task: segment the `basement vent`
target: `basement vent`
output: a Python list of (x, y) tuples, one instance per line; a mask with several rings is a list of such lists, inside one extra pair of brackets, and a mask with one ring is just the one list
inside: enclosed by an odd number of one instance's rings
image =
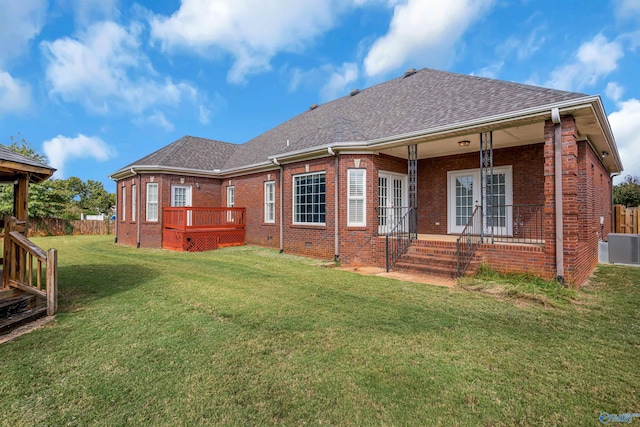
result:
[(314, 109), (318, 108), (319, 105), (317, 104), (312, 104), (309, 108), (309, 110), (316, 110)]
[(353, 90), (349, 93), (349, 97), (350, 95), (351, 97), (356, 95), (361, 92), (360, 91), (359, 89), (355, 89)]
[(408, 70), (404, 73), (403, 78), (406, 78), (413, 75), (417, 72), (415, 68), (413, 68)]

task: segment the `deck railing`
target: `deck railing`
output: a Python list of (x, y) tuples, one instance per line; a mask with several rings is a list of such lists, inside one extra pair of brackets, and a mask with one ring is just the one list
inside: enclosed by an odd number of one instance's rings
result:
[(3, 267), (3, 286), (15, 288), (42, 298), (47, 301), (47, 315), (52, 316), (57, 310), (57, 294), (58, 290), (57, 265), (57, 249), (51, 249), (46, 252), (24, 236), (26, 223), (11, 216), (5, 225)]
[(246, 220), (246, 208), (237, 208), (189, 207), (168, 207), (164, 209), (164, 227), (166, 228), (186, 231), (196, 229), (219, 229), (244, 228)]
[(415, 208), (412, 207), (408, 208), (396, 208), (405, 210), (404, 214), (398, 218), (396, 223), (386, 235), (386, 271), (388, 272), (395, 264), (398, 259), (405, 251), (413, 239), (417, 238), (417, 213)]

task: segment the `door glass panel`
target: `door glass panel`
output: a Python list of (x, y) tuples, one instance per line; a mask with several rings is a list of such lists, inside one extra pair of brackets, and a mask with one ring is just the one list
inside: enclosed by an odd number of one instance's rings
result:
[(456, 188), (456, 198), (455, 202), (456, 212), (456, 226), (465, 226), (467, 223), (473, 212), (473, 178), (472, 174), (467, 176), (463, 176), (457, 177), (455, 182)]
[(387, 192), (388, 188), (388, 178), (384, 177), (379, 177), (378, 180), (379, 184), (378, 193), (379, 199), (378, 203), (379, 209), (378, 215), (379, 219), (379, 226), (383, 227), (387, 225), (387, 218), (388, 196)]

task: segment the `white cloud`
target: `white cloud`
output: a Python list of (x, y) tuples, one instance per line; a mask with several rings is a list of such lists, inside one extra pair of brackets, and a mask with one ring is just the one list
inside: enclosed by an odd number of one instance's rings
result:
[(640, 146), (640, 100), (631, 97), (631, 99), (618, 103), (619, 109), (608, 116), (625, 170), (623, 174), (627, 174), (640, 176)]
[(515, 36), (511, 36), (498, 46), (496, 50), (501, 56), (506, 56), (512, 53), (515, 53), (516, 58), (521, 61), (529, 58), (543, 46), (546, 41), (544, 34), (546, 34), (546, 28), (538, 28), (531, 31), (525, 39), (521, 39)]
[(168, 131), (173, 131), (174, 127), (173, 123), (168, 120), (164, 114), (164, 113), (156, 111), (147, 118), (146, 121), (151, 124), (158, 126)]
[(200, 105), (198, 110), (199, 114), (199, 122), (204, 125), (208, 124), (210, 121), (211, 110), (205, 106), (204, 105)]
[(593, 39), (582, 44), (576, 53), (574, 59), (570, 62), (552, 71), (550, 79), (544, 84), (546, 86), (564, 90), (581, 90), (586, 87), (594, 85), (601, 78), (609, 74), (617, 69), (618, 62), (624, 55), (623, 49), (621, 45), (618, 41), (609, 42), (603, 35), (597, 34)]
[(55, 176), (57, 178), (64, 178), (64, 169), (66, 164), (71, 161), (77, 159), (93, 159), (97, 161), (105, 161), (115, 156), (115, 150), (98, 137), (80, 134), (75, 137), (68, 137), (60, 135), (43, 143), (43, 150), (48, 159), (51, 166), (57, 169)]
[(234, 58), (234, 62), (228, 74), (228, 81), (235, 83), (244, 83), (248, 75), (259, 73), (271, 69), (270, 61), (279, 52), (297, 52), (310, 43), (319, 35), (331, 28), (337, 15), (348, 8), (363, 5), (367, 0), (340, 1), (336, 0), (281, 0), (277, 2), (260, 0), (182, 0), (179, 10), (170, 16), (156, 15), (150, 19), (152, 37), (162, 43), (163, 48), (168, 50), (184, 47), (206, 56), (221, 52), (228, 54)]
[[(51, 42), (43, 42), (42, 46), (48, 61), (46, 75), (50, 88), (49, 94), (68, 102), (78, 102), (95, 112), (106, 113), (115, 109), (139, 114), (153, 105), (176, 105), (184, 99), (194, 100), (197, 96), (196, 89), (185, 83), (175, 83), (169, 78), (162, 80), (155, 77), (155, 72), (147, 57), (142, 54), (139, 40), (140, 26), (133, 24), (128, 29), (112, 22), (99, 22), (80, 34), (77, 39), (67, 37)], [(132, 77), (135, 72), (138, 76)]]
[(111, 20), (121, 13), (118, 8), (119, 0), (69, 0), (73, 8), (76, 22), (82, 26), (87, 26), (93, 22), (100, 20)]
[(27, 50), (28, 42), (37, 36), (41, 30), (45, 22), (47, 7), (47, 0), (5, 0), (0, 3), (0, 40), (2, 40), (2, 46), (0, 49), (0, 64), (10, 59), (25, 53)]
[(637, 0), (615, 0), (614, 2), (616, 9), (616, 15), (619, 19), (626, 20), (636, 18), (640, 18), (640, 2)]
[(9, 73), (0, 70), (0, 116), (6, 113), (20, 112), (28, 109), (31, 103), (31, 89), (29, 85), (18, 79), (14, 79)]
[(416, 67), (428, 64), (432, 66), (442, 65), (451, 60), (455, 52), (454, 46), (472, 22), (492, 6), (493, 0), (458, 0), (438, 1), (408, 0), (403, 4), (399, 4), (395, 7), (388, 33), (376, 41), (371, 48), (364, 61), (365, 72), (369, 76), (382, 75), (409, 63)]
[(625, 89), (615, 82), (609, 82), (606, 87), (605, 92), (606, 95), (611, 99), (616, 102), (620, 100), (621, 99)]
[(353, 63), (343, 63), (342, 66), (332, 71), (326, 84), (322, 88), (320, 92), (321, 100), (326, 101), (332, 100), (346, 95), (355, 88), (348, 88), (349, 85), (357, 80), (359, 72), (357, 64)]
[(485, 77), (494, 79), (497, 78), (504, 65), (504, 61), (499, 61), (487, 66), (483, 68), (478, 71), (477, 75), (481, 77)]

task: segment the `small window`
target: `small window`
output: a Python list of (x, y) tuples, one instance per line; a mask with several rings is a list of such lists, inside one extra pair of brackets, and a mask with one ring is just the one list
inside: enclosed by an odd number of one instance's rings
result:
[(234, 186), (231, 186), (227, 187), (227, 207), (234, 207), (235, 203)]
[(122, 197), (121, 200), (122, 206), (121, 213), (122, 217), (121, 220), (124, 221), (126, 220), (126, 187), (122, 187), (121, 193)]
[(308, 174), (298, 175), (293, 177), (293, 184), (294, 188), (293, 199), (294, 210), (293, 223), (304, 224), (308, 223), (315, 224), (325, 224), (326, 218), (326, 176), (325, 172), (317, 172)]
[(366, 169), (348, 169), (348, 204), (347, 208), (348, 216), (348, 226), (366, 226), (366, 190), (365, 192), (366, 173)]
[(172, 186), (172, 207), (178, 207), (191, 206), (191, 186)]
[(137, 207), (136, 198), (137, 194), (136, 193), (136, 186), (134, 183), (131, 188), (131, 221), (134, 222), (136, 221), (136, 211)]
[(264, 183), (264, 223), (275, 223), (275, 181), (269, 181)]
[(152, 222), (158, 222), (158, 183), (147, 183), (146, 220)]

